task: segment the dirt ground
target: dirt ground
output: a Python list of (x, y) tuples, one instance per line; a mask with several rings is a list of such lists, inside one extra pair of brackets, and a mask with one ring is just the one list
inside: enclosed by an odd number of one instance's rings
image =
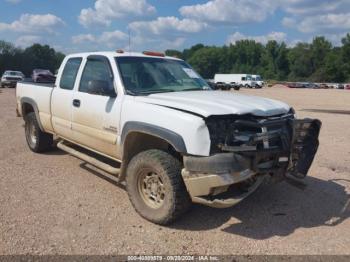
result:
[(197, 205), (177, 222), (169, 227), (161, 227), (150, 223), (138, 216), (131, 206), (123, 186), (119, 185), (109, 176), (86, 165), (81, 161), (58, 150), (43, 155), (31, 153), (26, 145), (22, 119), (15, 117), (15, 90), (5, 89), (0, 94), (0, 254), (183, 254), (350, 254), (350, 91), (338, 90), (299, 90), (284, 88), (269, 88), (261, 90), (241, 90), (242, 93), (279, 99), (287, 102), (295, 108), (299, 117), (310, 117), (322, 119), (323, 124), (319, 152), (306, 181), (308, 187), (304, 190), (299, 190), (285, 183), (271, 186), (263, 186), (252, 196), (233, 208), (222, 210), (213, 209)]

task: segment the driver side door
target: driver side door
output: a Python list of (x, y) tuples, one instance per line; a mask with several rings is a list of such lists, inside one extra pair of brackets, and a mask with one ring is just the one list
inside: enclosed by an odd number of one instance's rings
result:
[(115, 85), (114, 77), (110, 62), (107, 57), (94, 55), (86, 58), (85, 64), (77, 90), (73, 93), (72, 108), (72, 128), (74, 136), (74, 140), (81, 145), (89, 148), (106, 155), (114, 158), (119, 159), (116, 148), (118, 135), (121, 105), (121, 101), (117, 95)]

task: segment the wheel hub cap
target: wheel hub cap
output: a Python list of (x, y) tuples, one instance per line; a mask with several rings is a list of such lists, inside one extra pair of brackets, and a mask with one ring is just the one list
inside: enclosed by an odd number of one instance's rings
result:
[(148, 170), (144, 170), (139, 176), (138, 183), (138, 187), (140, 195), (146, 204), (150, 207), (155, 209), (160, 208), (163, 204), (165, 196), (165, 191), (163, 181), (161, 177), (156, 173), (152, 171)]

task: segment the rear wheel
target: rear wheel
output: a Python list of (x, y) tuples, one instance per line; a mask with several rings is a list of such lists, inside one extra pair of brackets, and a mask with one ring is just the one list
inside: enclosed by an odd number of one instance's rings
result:
[(53, 142), (53, 136), (50, 134), (41, 131), (34, 112), (30, 112), (25, 118), (25, 134), (27, 143), (31, 151), (38, 153), (44, 152), (49, 150), (52, 146)]
[(149, 150), (140, 153), (133, 158), (129, 164), (126, 177), (127, 189), (130, 200), (137, 212), (143, 217), (152, 222), (163, 225), (169, 224), (190, 208), (191, 201), (181, 176), (181, 165), (179, 161), (168, 153), (158, 150)]

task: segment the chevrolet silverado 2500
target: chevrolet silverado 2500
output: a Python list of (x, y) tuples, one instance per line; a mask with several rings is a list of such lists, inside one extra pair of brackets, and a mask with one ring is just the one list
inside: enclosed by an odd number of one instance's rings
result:
[(67, 56), (60, 67), (55, 84), (19, 83), (16, 91), (18, 112), (25, 122), (25, 135), (29, 147), (33, 152), (41, 153), (51, 149), (55, 141), (57, 147), (117, 177), (121, 182), (125, 182), (129, 197), (136, 211), (145, 218), (155, 223), (168, 224), (189, 208), (192, 202), (220, 208), (233, 206), (252, 193), (264, 181), (276, 182), (281, 180), (298, 181), (306, 176), (316, 153), (321, 122), (314, 119), (296, 119), (294, 109), (282, 102), (264, 98), (211, 90), (205, 81), (184, 61), (153, 52), (135, 53), (119, 51), (115, 52), (82, 53)]

